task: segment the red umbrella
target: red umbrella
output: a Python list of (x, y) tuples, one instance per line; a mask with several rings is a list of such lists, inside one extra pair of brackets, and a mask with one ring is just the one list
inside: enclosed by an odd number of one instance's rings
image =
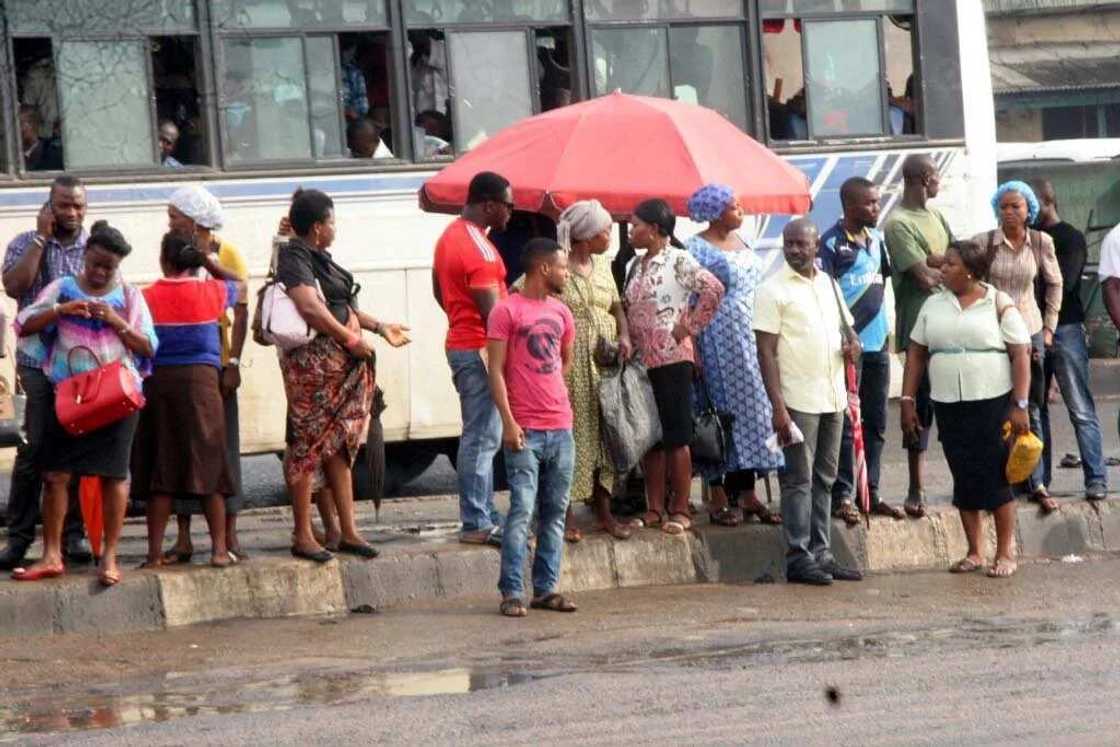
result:
[(469, 181), (477, 173), (487, 169), (501, 174), (513, 184), (514, 203), (518, 209), (555, 215), (579, 199), (597, 198), (616, 217), (625, 218), (640, 201), (653, 197), (663, 197), (678, 215), (687, 215), (686, 202), (695, 190), (708, 183), (724, 183), (734, 188), (745, 211), (752, 213), (804, 214), (811, 206), (810, 186), (804, 174), (737, 128), (719, 113), (707, 108), (668, 99), (634, 96), (618, 92), (521, 120), (498, 133), (427, 181), (420, 190), (421, 208), (433, 212), (457, 213), (465, 203)]

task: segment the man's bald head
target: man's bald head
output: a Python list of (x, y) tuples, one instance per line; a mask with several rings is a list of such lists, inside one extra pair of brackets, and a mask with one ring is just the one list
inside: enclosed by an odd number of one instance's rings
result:
[(807, 277), (812, 276), (819, 243), (819, 232), (815, 224), (807, 218), (798, 218), (787, 224), (783, 231), (783, 253), (787, 263), (796, 272)]
[(914, 154), (907, 157), (903, 164), (902, 170), (904, 181), (908, 184), (918, 184), (931, 175), (937, 173), (937, 167), (931, 157), (925, 154)]
[(813, 240), (819, 237), (819, 231), (816, 225), (808, 218), (798, 218), (789, 222), (783, 230), (783, 240), (794, 240), (803, 238)]
[(1051, 205), (1056, 207), (1057, 203), (1056, 191), (1051, 181), (1047, 179), (1042, 179), (1034, 182), (1034, 191), (1039, 200), (1045, 205)]

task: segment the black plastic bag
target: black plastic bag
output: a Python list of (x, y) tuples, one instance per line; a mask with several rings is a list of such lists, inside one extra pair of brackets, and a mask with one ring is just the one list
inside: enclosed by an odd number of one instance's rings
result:
[(625, 474), (635, 467), (650, 449), (661, 440), (662, 434), (656, 401), (645, 367), (636, 363), (624, 363), (616, 374), (602, 376), (599, 392), (603, 430), (608, 453), (618, 474)]

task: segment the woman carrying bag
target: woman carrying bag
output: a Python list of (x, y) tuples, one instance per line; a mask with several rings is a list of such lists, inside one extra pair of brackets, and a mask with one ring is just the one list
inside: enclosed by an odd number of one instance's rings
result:
[[(92, 226), (81, 274), (60, 279), (46, 286), (34, 303), (21, 311), (16, 324), (22, 351), (41, 366), (56, 389), (67, 379), (119, 363), (128, 390), (138, 393), (151, 368), (157, 341), (148, 307), (140, 291), (120, 280), (119, 265), (132, 249), (120, 232), (100, 220)], [(53, 410), (47, 425), (44, 448), (43, 556), (36, 564), (13, 571), (14, 579), (32, 581), (64, 574), (61, 541), (62, 525), (68, 503), (68, 486), (73, 475), (101, 478), (105, 537), (98, 577), (102, 586), (113, 586), (121, 579), (116, 550), (125, 516), (131, 447), (139, 418), (138, 410), (83, 435), (68, 434)]]
[(355, 519), (351, 471), (361, 445), (365, 441), (374, 393), (373, 349), (362, 335), (363, 329), (380, 335), (395, 348), (410, 343), (407, 326), (382, 323), (357, 308), (358, 287), (351, 273), (335, 263), (328, 250), (335, 238), (334, 202), (319, 190), (299, 190), (293, 198), (289, 218), (294, 237), (278, 251), (276, 278), (298, 313), (316, 335), (309, 342), (281, 353), (280, 364), (288, 403), (286, 448), (283, 464), (285, 479), (292, 496), (295, 531), (291, 552), (294, 557), (325, 563), (333, 557), (313, 536), (311, 518), (311, 496), (316, 476), (321, 474), (330, 488), (337, 506), (341, 532), (339, 551), (367, 558), (377, 557), (378, 551), (359, 535)]

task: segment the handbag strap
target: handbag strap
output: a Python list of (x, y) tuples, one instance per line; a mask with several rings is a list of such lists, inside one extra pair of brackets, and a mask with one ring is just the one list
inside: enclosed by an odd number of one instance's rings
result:
[(845, 338), (849, 339), (856, 335), (854, 329), (848, 322), (845, 313), (847, 309), (839, 294), (838, 285), (831, 276), (825, 273), (833, 293), (837, 306), (841, 324), (841, 331)]
[(86, 346), (76, 346), (71, 348), (67, 355), (67, 366), (70, 376), (74, 376), (74, 372), (72, 362), (72, 356), (79, 350), (85, 350), (93, 358), (97, 365), (96, 368), (101, 368), (102, 364), (97, 354), (90, 348)]

